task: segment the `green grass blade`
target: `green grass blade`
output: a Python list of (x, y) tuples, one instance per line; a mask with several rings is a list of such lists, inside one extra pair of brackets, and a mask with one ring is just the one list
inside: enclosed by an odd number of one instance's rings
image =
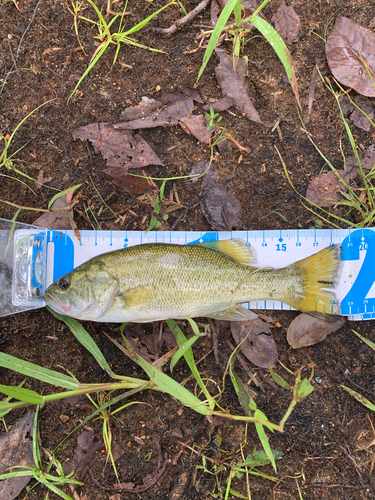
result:
[[(207, 415), (211, 413), (208, 407), (194, 395), (167, 375), (160, 371), (149, 363), (136, 353), (131, 344), (124, 335), (122, 339), (125, 345), (125, 353), (146, 372), (151, 381), (161, 390), (171, 395), (185, 405), (204, 415)], [(122, 351), (121, 346), (113, 339), (111, 339)]]
[(172, 358), (170, 364), (170, 370), (172, 374), (174, 367), (182, 356), (184, 356), (187, 350), (195, 343), (198, 338), (197, 336), (194, 336), (189, 339), (188, 339), (179, 346), (179, 348)]
[(298, 87), (291, 56), (289, 51), (284, 41), (272, 26), (266, 21), (260, 17), (252, 15), (249, 20), (267, 40), (275, 51), (284, 67), (299, 107), (301, 109), (299, 98)]
[(289, 389), (290, 391), (291, 387), (290, 384), (286, 381), (279, 375), (273, 370), (272, 366), (270, 366), (269, 369), (271, 375), (273, 379), (277, 384), (286, 389)]
[(100, 24), (104, 29), (107, 36), (108, 37), (112, 36), (111, 35), (109, 28), (109, 27), (101, 12), (96, 5), (92, 0), (87, 0), (96, 12), (99, 18)]
[[(277, 474), (277, 471), (274, 453), (273, 453), (271, 448), (267, 437), (263, 425), (259, 423), (255, 423), (256, 429), (264, 450), (274, 469)], [(258, 409), (254, 412), (254, 417), (259, 418), (261, 418), (267, 420), (267, 418), (264, 414), (263, 412)]]
[(344, 385), (340, 386), (344, 389), (363, 405), (372, 411), (375, 412), (375, 404), (374, 404), (366, 398), (355, 391)]
[(61, 373), (45, 368), (39, 366), (30, 362), (22, 360), (4, 353), (0, 353), (0, 366), (17, 372), (22, 374), (50, 384), (72, 390), (79, 389), (79, 383), (71, 377)]
[(10, 397), (24, 402), (38, 405), (43, 403), (43, 397), (37, 393), (37, 392), (20, 387), (7, 386), (0, 384), (0, 392)]
[(233, 363), (231, 363), (229, 368), (229, 372), (230, 376), (241, 406), (244, 411), (245, 415), (252, 416), (254, 411), (258, 408), (254, 400), (245, 388), (242, 379), (238, 375), (233, 369)]
[(3, 401), (5, 402), (0, 402), (0, 418), (2, 418), (14, 409), (19, 408), (25, 406), (25, 403), (21, 402), (11, 403), (7, 401)]
[[(209, 406), (212, 410), (215, 406), (215, 402), (206, 387), (202, 379), (195, 363), (193, 352), (191, 348), (187, 349), (184, 355), (184, 358), (203, 393), (209, 402)], [(168, 326), (176, 338), (178, 344), (181, 344), (187, 340), (187, 339), (179, 327), (173, 319), (166, 320)]]
[(67, 189), (61, 192), (60, 192), (53, 196), (48, 205), (48, 210), (50, 210), (54, 202), (60, 197), (73, 191), (74, 191), (80, 187), (81, 187), (82, 184), (78, 184), (73, 187)]
[(166, 5), (162, 7), (154, 13), (149, 16), (125, 32), (122, 32), (126, 35), (128, 35), (138, 31), (148, 24), (152, 19), (166, 8), (176, 2), (173, 1), (166, 4)]
[(52, 310), (51, 308), (47, 307), (48, 311), (57, 318), (64, 322), (69, 328), (78, 341), (92, 354), (99, 365), (103, 370), (107, 372), (110, 377), (116, 379), (117, 377), (112, 370), (109, 365), (104, 356), (92, 338), (82, 325), (75, 319), (68, 316), (62, 315)]
[(106, 40), (102, 47), (98, 52), (94, 58), (90, 63), (88, 67), (83, 74), (76, 85), (69, 97), (67, 102), (68, 104), (70, 100), (84, 79), (95, 65), (100, 58), (104, 53), (107, 48), (110, 44), (111, 43), (111, 39), (107, 39), (109, 40)]
[(228, 0), (220, 15), (209, 41), (205, 53), (203, 57), (203, 61), (198, 74), (197, 80), (198, 82), (214, 50), (220, 36), (230, 16), (233, 11), (238, 0)]
[(11, 478), (18, 477), (33, 476), (34, 474), (35, 473), (31, 470), (28, 470), (24, 471), (20, 471), (2, 474), (0, 476), (0, 480), (3, 480)]
[(362, 336), (358, 333), (356, 331), (352, 330), (353, 334), (354, 333), (364, 342), (373, 350), (375, 351), (375, 344), (366, 338)]

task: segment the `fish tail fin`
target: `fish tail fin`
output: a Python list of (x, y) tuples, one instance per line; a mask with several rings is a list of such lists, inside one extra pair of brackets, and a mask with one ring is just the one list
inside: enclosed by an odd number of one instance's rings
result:
[(341, 309), (338, 301), (334, 293), (324, 289), (334, 287), (340, 268), (340, 244), (328, 247), (315, 254), (297, 262), (289, 267), (293, 269), (293, 274), (302, 277), (301, 284), (294, 296), (294, 300), (287, 302), (293, 307), (301, 311), (320, 317), (325, 320), (332, 321), (332, 315), (340, 314)]

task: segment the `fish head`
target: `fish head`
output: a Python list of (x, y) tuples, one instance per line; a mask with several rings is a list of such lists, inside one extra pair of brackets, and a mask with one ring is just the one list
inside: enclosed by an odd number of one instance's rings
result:
[(45, 303), (57, 312), (66, 315), (79, 319), (98, 321), (106, 312), (111, 306), (119, 288), (117, 280), (100, 265), (89, 266), (83, 265), (60, 278), (49, 286), (43, 296)]

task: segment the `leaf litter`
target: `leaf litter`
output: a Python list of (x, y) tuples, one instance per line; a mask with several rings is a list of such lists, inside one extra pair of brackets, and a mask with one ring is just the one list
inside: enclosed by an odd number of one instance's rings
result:
[[(270, 365), (274, 367), (278, 359), (277, 347), (273, 338), (269, 335), (271, 332), (269, 325), (258, 318), (251, 321), (238, 321), (230, 323), (232, 335), (237, 345), (241, 343), (247, 335), (247, 338), (241, 346), (241, 353), (255, 365), (262, 368), (268, 368)], [(250, 328), (251, 330), (249, 335)]]
[(342, 84), (352, 88), (362, 95), (369, 97), (375, 97), (375, 90), (374, 86), (375, 74), (375, 34), (370, 30), (363, 27), (351, 20), (343, 16), (339, 16), (327, 40), (325, 48), (327, 61), (331, 71), (335, 78)]
[(278, 33), (286, 44), (290, 45), (294, 42), (297, 37), (299, 33), (301, 23), (299, 15), (296, 12), (292, 7), (288, 6), (287, 7), (285, 3), (281, 3), (276, 13), (271, 20), (274, 22), (275, 28)]
[[(342, 193), (347, 191), (345, 187), (333, 171), (327, 173), (323, 173), (314, 178), (309, 184), (306, 193), (306, 198), (310, 201), (321, 207), (331, 207), (338, 203), (343, 197)], [(336, 171), (347, 185), (352, 174), (343, 170), (336, 170)]]
[(345, 317), (337, 317), (336, 321), (332, 323), (305, 313), (302, 313), (295, 318), (290, 325), (287, 332), (287, 340), (293, 349), (310, 346), (318, 343), (325, 339), (330, 334), (342, 327), (346, 320)]
[(224, 186), (217, 183), (218, 172), (212, 169), (205, 176), (201, 186), (200, 201), (201, 210), (204, 216), (212, 227), (217, 230), (231, 231), (233, 228), (238, 229), (242, 228), (241, 204), (237, 198)]
[(73, 208), (71, 207), (72, 203), (73, 191), (72, 191), (67, 194), (61, 196), (55, 200), (51, 207), (55, 211), (50, 211), (46, 212), (41, 216), (34, 221), (33, 225), (49, 229), (64, 230), (71, 228), (75, 231), (78, 230), (76, 226), (73, 219)]
[(203, 114), (194, 115), (194, 99), (202, 104), (204, 96), (194, 89), (185, 88), (185, 93), (193, 97), (186, 97), (186, 95), (169, 92), (165, 92), (156, 100), (152, 99), (148, 99), (137, 106), (130, 107), (122, 112), (122, 121), (112, 125), (117, 130), (128, 130), (171, 126), (179, 124), (185, 132), (193, 134), (200, 142), (209, 143), (213, 131), (207, 131), (207, 121)]
[(233, 58), (221, 49), (216, 49), (216, 52), (220, 59), (220, 63), (215, 69), (216, 78), (222, 90), (223, 97), (231, 97), (235, 103), (235, 107), (249, 119), (256, 122), (256, 123), (263, 124), (263, 123), (244, 86), (247, 70), (247, 61), (242, 58), (238, 59), (235, 70), (233, 66)]
[[(35, 411), (30, 411), (22, 418), (6, 433), (0, 436), (0, 475), (17, 470), (8, 468), (15, 466), (35, 467), (33, 456), (33, 428), (35, 415)], [(12, 500), (18, 497), (18, 496), (31, 479), (31, 476), (22, 476), (7, 479), (0, 481), (0, 498), (6, 500)]]

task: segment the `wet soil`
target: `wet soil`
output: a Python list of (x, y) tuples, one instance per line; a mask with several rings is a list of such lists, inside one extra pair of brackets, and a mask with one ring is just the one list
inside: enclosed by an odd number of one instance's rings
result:
[[(116, 64), (112, 66), (115, 47), (111, 47), (83, 82), (68, 106), (67, 100), (96, 47), (94, 26), (80, 22), (79, 34), (87, 56), (79, 48), (68, 3), (51, 0), (20, 1), (20, 13), (12, 2), (0, 4), (1, 34), (0, 77), (4, 82), (0, 98), (0, 134), (10, 134), (24, 117), (43, 102), (51, 101), (25, 121), (13, 141), (12, 152), (24, 146), (14, 157), (14, 166), (34, 179), (42, 168), (46, 177), (52, 177), (49, 185), (63, 190), (82, 182), (77, 208), (82, 211), (90, 204), (101, 229), (120, 229), (109, 210), (102, 211), (93, 183), (112, 210), (123, 217), (123, 229), (146, 230), (151, 216), (116, 187), (104, 175), (105, 162), (90, 144), (72, 140), (72, 130), (95, 121), (116, 122), (125, 107), (138, 104), (142, 97), (156, 98), (163, 91), (177, 91), (195, 84), (203, 54), (196, 37), (211, 22), (208, 8), (191, 23), (168, 38), (147, 27), (136, 36), (139, 42), (166, 52), (158, 53), (124, 45)], [(271, 329), (283, 363), (291, 369), (315, 365), (313, 378), (314, 392), (294, 409), (283, 433), (268, 434), (271, 447), (284, 453), (278, 464), (277, 482), (250, 475), (251, 499), (375, 499), (373, 464), (375, 453), (372, 413), (341, 388), (344, 383), (375, 402), (374, 352), (362, 345), (351, 329), (375, 341), (374, 322), (348, 323), (323, 342), (310, 348), (291, 351), (286, 341), (286, 330), (295, 313), (269, 313), (279, 324)], [(305, 228), (319, 226), (316, 217), (304, 208), (286, 178), (275, 145), (283, 156), (296, 190), (304, 195), (309, 181), (323, 169), (324, 162), (308, 139), (284, 71), (273, 50), (263, 38), (250, 34), (242, 52), (249, 57), (250, 92), (266, 127), (249, 121), (234, 110), (221, 113), (222, 121), (240, 144), (251, 149), (245, 154), (228, 141), (226, 151), (216, 151), (214, 159), (220, 182), (228, 187), (241, 202), (244, 229)], [(182, 406), (167, 395), (147, 391), (134, 398), (150, 405), (134, 405), (121, 412), (121, 422), (112, 424), (125, 452), (117, 462), (120, 481), (140, 480), (152, 470), (156, 460), (151, 444), (152, 433), (157, 433), (168, 458), (167, 469), (157, 484), (137, 495), (143, 500), (171, 498), (181, 473), (188, 472), (188, 480), (179, 498), (194, 499), (217, 498), (217, 480), (225, 491), (231, 460), (240, 460), (239, 448), (245, 437), (245, 424), (228, 421), (213, 427), (206, 418)], [(84, 383), (111, 381), (66, 327), (43, 309), (0, 319), (0, 350), (48, 368), (63, 367)], [(367, 28), (375, 14), (372, 0), (343, 2), (339, 0), (295, 0), (290, 2), (301, 18), (301, 33), (292, 48), (304, 118), (312, 73), (317, 60), (324, 76), (331, 76), (325, 61), (323, 37), (338, 15), (344, 15)], [(209, 158), (210, 150), (177, 126), (140, 131), (164, 163), (163, 167), (146, 167), (145, 174), (158, 177), (187, 175), (198, 162)], [(337, 167), (343, 166), (340, 141), (345, 154), (352, 154), (334, 107), (333, 98), (318, 80), (311, 116), (306, 127), (316, 144)], [(40, 436), (44, 448), (51, 450), (92, 411), (61, 401), (45, 405), (40, 414)], [(290, 401), (290, 393), (274, 385), (267, 371), (252, 367), (263, 388), (250, 385), (259, 408), (275, 423), (283, 417)], [(103, 333), (119, 338), (118, 325), (84, 324), (116, 373), (144, 378), (144, 373), (115, 348)], [(137, 496), (101, 489), (117, 481), (104, 452), (78, 490), (81, 499), (116, 499)], [(46, 208), (54, 192), (44, 187), (33, 192), (12, 178), (0, 177), (1, 199), (25, 207)], [(195, 348), (196, 360), (208, 354), (204, 364), (207, 376), (220, 383), (231, 352), (226, 343), (231, 333), (224, 329), (220, 335), (220, 365), (215, 365), (210, 338), (203, 338)], [(218, 59), (214, 54), (198, 85), (208, 99), (222, 97), (213, 72)], [(135, 25), (165, 2), (130, 1), (126, 22)], [(197, 205), (179, 221), (176, 230), (211, 230)], [(176, 189), (184, 207), (199, 195), (199, 185), (177, 180)], [(229, 379), (220, 405), (232, 413), (243, 414)], [(167, 27), (181, 16), (181, 10), (173, 5), (152, 21), (151, 26)], [(249, 425), (244, 453), (262, 449), (254, 428)], [(57, 454), (62, 464), (74, 454), (77, 439), (73, 435)], [(1, 384), (17, 385), (24, 379), (10, 370), (0, 370)], [(374, 133), (354, 129), (357, 144), (367, 148), (374, 140)], [(177, 441), (187, 441), (191, 435), (198, 454), (185, 450), (175, 464), (173, 460), (180, 447)], [(212, 463), (204, 471), (199, 453), (227, 466), (215, 477)], [(36, 380), (27, 380), (26, 387), (47, 394), (54, 389)], [(39, 485), (26, 495), (31, 500), (44, 499), (48, 492)], [(12, 219), (16, 207), (0, 203), (0, 218)], [(39, 214), (23, 209), (17, 220), (31, 224)], [(79, 229), (92, 229), (89, 221), (76, 211), (75, 219)], [(4, 417), (8, 426), (14, 424), (26, 411), (21, 409)], [(246, 496), (246, 479), (234, 479), (233, 489)], [(270, 20), (281, 1), (272, 0), (263, 11)], [(181, 361), (173, 376), (181, 382), (189, 372)], [(100, 435), (101, 421), (86, 424)], [(200, 2), (183, 0), (188, 12)], [(260, 469), (268, 475), (275, 475), (270, 465)], [(175, 211), (168, 221), (171, 225), (182, 211)], [(4, 169), (0, 174), (26, 179)], [(222, 48), (231, 50), (231, 40), (222, 43)], [(271, 128), (280, 119), (279, 133)], [(246, 383), (249, 377), (238, 367)], [(122, 2), (111, 7), (119, 12)]]

